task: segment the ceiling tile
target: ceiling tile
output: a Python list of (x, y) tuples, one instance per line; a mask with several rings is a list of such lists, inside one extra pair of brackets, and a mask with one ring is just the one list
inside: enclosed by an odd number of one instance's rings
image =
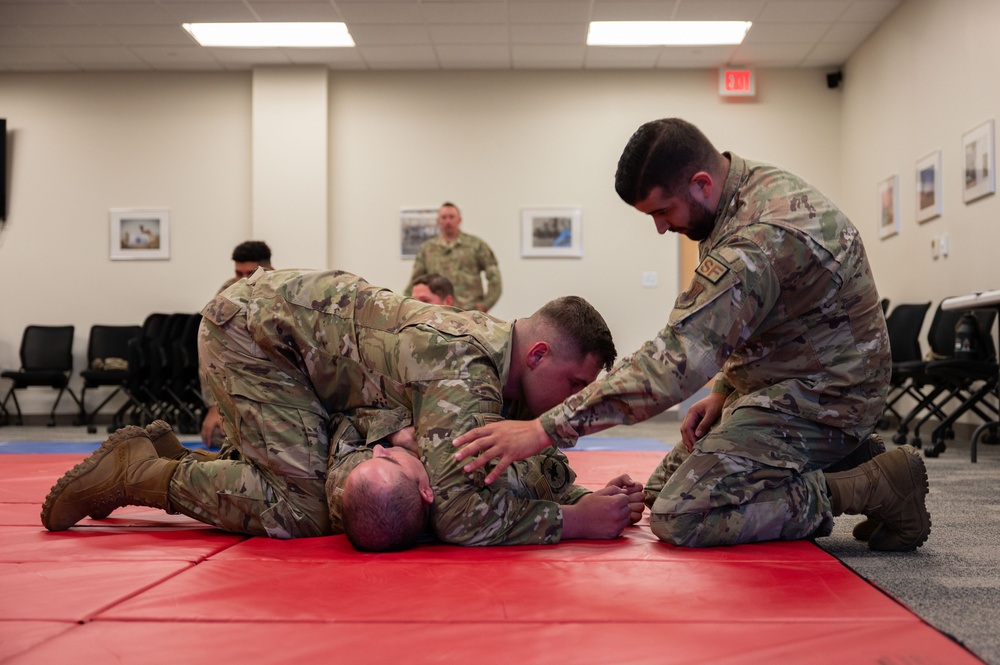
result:
[(176, 23), (176, 19), (157, 4), (150, 2), (116, 3), (104, 2), (81, 5), (82, 10), (94, 18), (97, 23), (104, 25), (160, 25)]
[(125, 45), (156, 46), (195, 46), (199, 48), (192, 36), (179, 26), (110, 26), (106, 29), (115, 39), (119, 43)]
[(262, 21), (285, 22), (312, 22), (343, 21), (343, 16), (330, 2), (257, 2), (250, 0), (249, 4), (251, 8)]
[(900, 4), (900, 0), (864, 0), (862, 1), (856, 1), (851, 4), (839, 19), (846, 22), (873, 22), (878, 23), (886, 19)]
[(0, 50), (0, 68), (35, 71), (40, 70), (74, 70), (79, 68), (71, 64), (71, 61), (61, 56), (51, 49), (38, 47), (10, 47), (2, 46)]
[(369, 46), (380, 45), (384, 46), (399, 45), (430, 44), (430, 38), (426, 27), (420, 24), (383, 25), (363, 24), (351, 24), (349, 28), (350, 33), (358, 46)]
[(590, 22), (590, 4), (588, 0), (578, 2), (519, 2), (513, 1), (508, 4), (508, 16), (511, 23), (551, 23)]
[(423, 2), (421, 5), (424, 16), (429, 23), (458, 23), (462, 24), (477, 23), (505, 23), (507, 19), (506, 5), (501, 2)]
[(839, 18), (850, 4), (849, 0), (826, 0), (822, 1), (796, 0), (768, 0), (757, 18), (758, 21), (767, 22), (816, 22), (833, 21)]
[(179, 23), (205, 22), (251, 22), (259, 20), (243, 2), (186, 2), (164, 2), (161, 6)]
[(797, 23), (793, 24), (781, 23), (757, 23), (752, 26), (743, 43), (747, 44), (768, 43), (777, 44), (792, 43), (815, 42), (823, 37), (830, 27), (830, 23)]
[(675, 16), (676, 2), (645, 2), (610, 0), (595, 0), (591, 20), (598, 21), (624, 21), (647, 20), (674, 20)]
[(507, 44), (509, 40), (509, 34), (507, 26), (503, 24), (483, 24), (479, 25), (429, 25), (428, 28), (432, 41), (436, 44)]
[(424, 20), (419, 5), (411, 3), (389, 2), (338, 2), (338, 7), (349, 27), (356, 23), (389, 24), (422, 24)]
[(124, 47), (61, 47), (54, 49), (57, 53), (79, 65), (85, 70), (106, 69), (148, 69), (149, 66)]
[(358, 50), (365, 62), (372, 65), (390, 63), (417, 63), (421, 65), (433, 65), (436, 69), (437, 59), (434, 51), (430, 46), (412, 45), (400, 45), (398, 46), (373, 46), (359, 47)]
[(130, 49), (135, 55), (155, 69), (162, 70), (187, 69), (219, 69), (219, 63), (211, 57), (207, 50), (199, 46), (170, 47), (165, 46), (134, 46)]
[(511, 48), (512, 63), (516, 69), (565, 68), (579, 69), (583, 67), (587, 48), (585, 45), (573, 46), (523, 45), (516, 45)]
[(659, 57), (662, 47), (617, 47), (587, 46), (585, 54), (585, 68), (627, 68), (650, 69), (654, 67)]
[(674, 20), (690, 21), (695, 20), (738, 20), (743, 21), (754, 20), (759, 13), (764, 4), (764, 0), (679, 0)]
[(797, 67), (813, 47), (810, 43), (803, 44), (746, 44), (739, 46), (733, 56), (732, 64), (759, 67)]
[(661, 50), (660, 57), (657, 63), (657, 68), (716, 68), (725, 66), (730, 62), (737, 47), (731, 46), (702, 46), (700, 47), (665, 47)]
[(572, 24), (511, 24), (510, 29), (510, 38), (512, 44), (539, 44), (562, 45), (585, 45), (588, 28), (587, 23), (576, 23)]
[(22, 3), (0, 4), (0, 24), (41, 25), (95, 25), (95, 19), (76, 6), (65, 2), (49, 3), (34, 2), (30, 3)]
[(91, 26), (33, 26), (24, 30), (36, 38), (39, 45), (57, 46), (119, 46), (120, 44), (110, 30), (101, 27)]
[(511, 65), (510, 48), (506, 46), (488, 45), (479, 46), (457, 45), (440, 46), (435, 49), (442, 67), (450, 69), (460, 68), (464, 69), (487, 68), (509, 68)]
[(845, 43), (849, 43), (855, 48), (865, 40), (877, 27), (878, 23), (835, 23), (829, 30), (819, 41), (820, 44), (836, 42)]

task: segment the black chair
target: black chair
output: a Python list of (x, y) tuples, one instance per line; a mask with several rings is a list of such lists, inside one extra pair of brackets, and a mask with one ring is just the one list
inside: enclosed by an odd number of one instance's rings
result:
[(149, 393), (149, 383), (151, 371), (150, 346), (162, 333), (168, 317), (166, 313), (150, 313), (143, 322), (140, 335), (129, 340), (127, 350), (128, 369), (126, 378), (120, 390), (128, 399), (114, 415), (112, 423), (107, 429), (110, 433), (127, 424), (146, 424), (157, 419), (156, 401)]
[[(992, 395), (997, 385), (999, 368), (997, 363), (996, 351), (992, 338), (992, 328), (997, 315), (996, 309), (973, 310), (980, 329), (981, 351), (978, 358), (964, 358), (954, 357), (929, 363), (925, 370), (928, 377), (945, 386), (945, 392), (935, 403), (935, 411), (943, 418), (931, 433), (931, 445), (923, 451), (926, 457), (936, 457), (946, 449), (946, 440), (954, 437), (953, 424), (966, 413), (973, 413), (985, 423), (995, 421), (1000, 414), (1000, 409), (992, 404), (987, 396)], [(954, 401), (958, 401), (957, 406), (949, 411), (945, 408)], [(985, 441), (995, 441), (995, 434)]]
[[(140, 336), (143, 328), (137, 325), (125, 326), (97, 325), (91, 327), (88, 345), (88, 368), (79, 373), (84, 381), (80, 399), (83, 405), (84, 421), (89, 433), (96, 433), (94, 418), (111, 399), (121, 393), (124, 384), (128, 377), (128, 368), (115, 365), (116, 361), (127, 361), (129, 341)], [(114, 386), (114, 388), (99, 405), (90, 412), (86, 412), (86, 390), (105, 386)]]
[(914, 382), (912, 376), (901, 372), (900, 368), (903, 363), (922, 362), (922, 353), (919, 339), (925, 317), (931, 302), (915, 304), (902, 304), (895, 307), (886, 320), (891, 352), (892, 370), (890, 385), (883, 418), (880, 422), (883, 428), (888, 426), (887, 416), (891, 414), (900, 420), (904, 417), (896, 410), (895, 405), (907, 395), (920, 402), (925, 396)]
[(74, 326), (50, 326), (30, 325), (25, 328), (20, 349), (21, 367), (19, 371), (2, 371), (0, 377), (11, 379), (13, 383), (2, 403), (4, 411), (11, 396), (17, 413), (16, 424), (23, 425), (23, 419), (15, 390), (43, 386), (59, 390), (47, 424), (51, 427), (56, 425), (55, 413), (62, 396), (67, 391), (76, 403), (81, 419), (84, 411), (82, 404), (69, 386), (73, 368), (72, 348), (74, 333)]

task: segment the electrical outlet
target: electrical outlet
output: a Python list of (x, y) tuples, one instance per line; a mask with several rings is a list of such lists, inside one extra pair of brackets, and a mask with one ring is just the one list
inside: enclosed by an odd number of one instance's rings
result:
[(642, 286), (645, 288), (653, 288), (657, 287), (658, 283), (658, 276), (657, 272), (653, 271), (642, 272)]

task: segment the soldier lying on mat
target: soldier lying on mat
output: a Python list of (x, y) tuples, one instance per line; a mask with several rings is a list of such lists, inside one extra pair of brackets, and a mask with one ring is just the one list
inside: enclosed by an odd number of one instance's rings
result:
[[(485, 472), (479, 474), (469, 492), (469, 480), (447, 446), (435, 445), (420, 451), (411, 426), (392, 435), (393, 447), (368, 443), (359, 429), (371, 424), (368, 418), (354, 414), (337, 428), (337, 449), (332, 455), (326, 486), (333, 532), (345, 532), (356, 549), (375, 551), (408, 546), (429, 532), (445, 542), (466, 545), (483, 545), (557, 543), (562, 538), (604, 539), (616, 537), (626, 525), (640, 520), (644, 509), (642, 485), (624, 474), (613, 479), (603, 488), (593, 493), (573, 483), (576, 476), (564, 454), (553, 447), (513, 464), (490, 485), (481, 482)], [(628, 506), (603, 499), (626, 494)]]
[[(49, 531), (67, 530), (86, 515), (105, 515), (119, 505), (146, 505), (175, 511), (230, 531), (281, 538), (320, 536), (332, 533), (325, 489), (331, 432), (339, 416), (365, 407), (411, 414), (421, 455), (430, 460), (448, 458), (452, 438), (472, 428), (501, 418), (504, 405), (520, 401), (532, 416), (542, 413), (595, 379), (602, 368), (609, 369), (617, 353), (604, 319), (583, 298), (569, 297), (554, 300), (529, 317), (506, 323), (479, 312), (461, 312), (406, 299), (345, 272), (259, 271), (222, 292), (204, 308), (198, 353), (209, 387), (221, 412), (228, 451), (215, 461), (197, 462), (161, 427), (126, 427), (112, 435), (98, 450), (58, 481), (42, 505), (42, 522)], [(437, 491), (435, 516), (455, 509), (472, 516), (503, 512), (506, 531), (493, 534), (490, 542), (502, 543), (508, 534), (518, 542), (551, 543), (565, 537), (592, 536), (600, 523), (599, 537), (616, 537), (629, 522), (632, 488), (611, 487), (563, 509), (552, 502), (515, 500), (510, 493), (486, 491), (475, 478), (465, 478), (457, 464), (429, 463), (429, 485)], [(402, 429), (410, 420), (400, 415), (400, 427), (366, 432), (374, 442)], [(375, 549), (393, 549), (409, 543), (380, 540)]]

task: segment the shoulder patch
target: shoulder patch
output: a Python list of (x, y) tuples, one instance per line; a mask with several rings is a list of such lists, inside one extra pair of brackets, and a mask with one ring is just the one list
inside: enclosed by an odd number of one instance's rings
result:
[(687, 290), (679, 296), (674, 306), (679, 309), (688, 309), (695, 303), (699, 295), (703, 292), (705, 287), (700, 282), (694, 281)]
[(709, 281), (713, 284), (717, 284), (720, 279), (729, 271), (729, 267), (723, 263), (710, 256), (701, 261), (695, 272)]

